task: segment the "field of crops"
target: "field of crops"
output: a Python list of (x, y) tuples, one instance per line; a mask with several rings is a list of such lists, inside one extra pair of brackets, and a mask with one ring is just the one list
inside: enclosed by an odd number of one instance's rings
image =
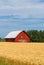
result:
[[(5, 63), (4, 65), (6, 65), (6, 63), (10, 63), (8, 65), (44, 65), (44, 43), (14, 43), (10, 42), (12, 43), (8, 42), (0, 42), (0, 63), (2, 63), (3, 60)], [(12, 63), (13, 64), (11, 64), (11, 63)], [(0, 65), (1, 65), (2, 64), (0, 64)]]

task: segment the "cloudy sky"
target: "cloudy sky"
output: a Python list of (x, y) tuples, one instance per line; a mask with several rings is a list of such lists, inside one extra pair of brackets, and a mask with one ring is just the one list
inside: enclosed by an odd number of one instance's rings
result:
[(9, 32), (17, 30), (34, 30), (32, 29), (37, 30), (44, 30), (44, 0), (0, 0), (0, 37), (5, 37)]

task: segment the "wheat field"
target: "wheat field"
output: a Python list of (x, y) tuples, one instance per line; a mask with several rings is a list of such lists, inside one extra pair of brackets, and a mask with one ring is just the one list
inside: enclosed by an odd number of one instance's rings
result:
[[(4, 57), (6, 59), (6, 58), (9, 59), (15, 60), (13, 61), (17, 63), (17, 65), (23, 65), (22, 63), (24, 63), (24, 65), (29, 65), (33, 64), (34, 65), (34, 64), (37, 65), (44, 65), (44, 43), (22, 43), (8, 42), (0, 42), (0, 57)], [(6, 61), (7, 61), (8, 60), (6, 60)], [(19, 64), (19, 63), (20, 63), (21, 64)], [(26, 64), (26, 63), (27, 63), (28, 64)], [(32, 64), (30, 64), (30, 63), (31, 63)]]

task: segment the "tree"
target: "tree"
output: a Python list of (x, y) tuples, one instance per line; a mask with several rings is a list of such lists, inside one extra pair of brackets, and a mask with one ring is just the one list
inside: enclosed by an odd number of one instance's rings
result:
[(5, 42), (5, 39), (4, 38), (0, 38), (0, 42)]
[(44, 42), (44, 31), (32, 30), (29, 31), (28, 29), (27, 33), (30, 37), (31, 42)]

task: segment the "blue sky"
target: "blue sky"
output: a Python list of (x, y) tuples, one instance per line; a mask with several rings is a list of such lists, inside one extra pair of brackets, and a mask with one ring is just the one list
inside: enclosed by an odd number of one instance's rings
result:
[(5, 37), (9, 32), (17, 30), (34, 30), (32, 29), (37, 30), (44, 30), (44, 0), (0, 0), (0, 37)]

